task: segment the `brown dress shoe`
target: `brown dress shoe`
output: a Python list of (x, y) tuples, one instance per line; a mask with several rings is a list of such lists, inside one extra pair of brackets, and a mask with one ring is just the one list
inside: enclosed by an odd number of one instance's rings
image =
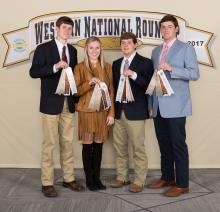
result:
[(138, 185), (134, 183), (132, 183), (131, 185), (130, 183), (129, 190), (130, 192), (137, 193), (142, 191), (143, 189), (143, 185)]
[(163, 180), (159, 180), (157, 181), (152, 183), (146, 186), (148, 188), (153, 189), (157, 189), (162, 188), (167, 186), (171, 186), (175, 185), (175, 181), (169, 181)]
[(49, 197), (57, 197), (58, 195), (54, 187), (55, 186), (42, 186), (42, 194), (43, 192), (44, 196)]
[(189, 192), (189, 188), (188, 187), (182, 188), (174, 186), (174, 187), (171, 188), (163, 194), (166, 196), (171, 197), (177, 197), (181, 195), (182, 194), (187, 193)]
[(71, 181), (73, 182), (63, 182), (63, 187), (65, 187), (75, 191), (84, 191), (85, 189), (80, 183), (76, 181)]
[(123, 181), (119, 180), (115, 179), (117, 180), (112, 181), (110, 186), (113, 188), (118, 188), (122, 187), (126, 185), (129, 185), (130, 183), (130, 181)]

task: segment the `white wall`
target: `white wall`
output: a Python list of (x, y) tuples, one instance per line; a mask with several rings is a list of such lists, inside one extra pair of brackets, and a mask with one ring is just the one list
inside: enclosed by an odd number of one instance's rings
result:
[[(219, 68), (220, 62), (220, 27), (219, 4), (217, 0), (203, 1), (177, 1), (173, 0), (167, 1), (160, 0), (150, 1), (146, 1), (138, 0), (134, 1), (114, 0), (109, 1), (89, 0), (78, 1), (56, 0), (51, 1), (47, 0), (29, 0), (15, 1), (9, 0), (1, 3), (0, 24), (0, 34), (28, 26), (29, 19), (41, 15), (56, 12), (94, 10), (116, 10), (121, 9), (126, 10), (159, 12), (166, 13), (170, 13), (181, 17), (188, 21), (189, 25), (207, 31), (213, 32), (215, 36), (211, 50), (215, 65), (214, 69), (200, 64), (200, 69), (201, 77), (199, 81), (191, 83), (191, 90), (193, 102), (193, 116), (187, 119), (187, 142), (189, 146), (190, 158), (190, 167), (203, 168), (220, 168), (220, 138), (219, 134), (220, 118), (220, 72)], [(40, 150), (42, 137), (40, 113), (38, 111), (39, 106), (40, 84), (39, 80), (34, 80), (29, 77), (29, 69), (31, 65), (31, 60), (23, 63), (6, 68), (0, 68), (0, 167), (39, 167), (40, 161)], [(146, 122), (146, 148), (149, 160), (149, 168), (158, 168), (160, 164), (158, 147), (151, 119)], [(103, 167), (114, 167), (114, 154), (111, 140), (104, 145)], [(75, 129), (74, 149), (75, 153), (75, 167), (82, 167), (81, 156), (81, 146), (77, 139), (77, 121), (75, 121), (76, 128)], [(119, 51), (105, 51), (106, 60), (110, 63), (121, 55)], [(6, 52), (6, 44), (2, 36), (0, 38), (0, 65), (2, 65)], [(138, 48), (138, 52), (145, 56), (150, 57), (153, 47), (148, 46)], [(78, 52), (79, 62), (83, 57), (83, 50), (78, 47)], [(56, 165), (59, 166), (59, 155), (57, 150), (55, 155), (56, 161)]]

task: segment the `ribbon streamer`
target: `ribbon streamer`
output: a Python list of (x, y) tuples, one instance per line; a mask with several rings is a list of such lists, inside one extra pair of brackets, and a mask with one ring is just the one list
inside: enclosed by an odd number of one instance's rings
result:
[(103, 102), (104, 110), (106, 110), (110, 108), (111, 106), (111, 101), (107, 85), (103, 82), (100, 83), (95, 85), (92, 96), (90, 100), (88, 108), (95, 111), (100, 111), (101, 100), (105, 101)]
[(65, 75), (66, 75), (70, 86), (70, 90), (73, 96), (76, 92), (77, 94), (77, 90), (75, 80), (73, 74), (72, 68), (68, 67), (68, 68), (62, 70), (62, 71), (59, 81), (55, 94), (62, 95), (65, 93)]
[(147, 94), (151, 96), (155, 88), (156, 90), (156, 95), (159, 96), (170, 96), (175, 93), (170, 85), (169, 81), (167, 79), (165, 74), (163, 70), (155, 70), (155, 71), (152, 78), (146, 91), (146, 95)]
[[(116, 96), (116, 101), (120, 102), (120, 103), (122, 102), (122, 98), (124, 87), (127, 87), (125, 88), (126, 90), (126, 102), (124, 103), (131, 102), (135, 101), (133, 95), (130, 84), (129, 79), (128, 77), (125, 77), (122, 73), (120, 77), (117, 93)], [(126, 86), (124, 86), (125, 82), (126, 80)]]

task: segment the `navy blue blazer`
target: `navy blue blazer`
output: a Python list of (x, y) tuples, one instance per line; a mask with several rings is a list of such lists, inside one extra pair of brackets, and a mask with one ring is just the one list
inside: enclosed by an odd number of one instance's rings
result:
[[(58, 83), (61, 75), (61, 70), (56, 73), (53, 72), (53, 65), (60, 61), (60, 57), (56, 43), (54, 39), (38, 46), (34, 54), (32, 65), (30, 71), (30, 76), (33, 78), (41, 78), (41, 87), (40, 108), (40, 112), (47, 114), (54, 115), (60, 114), (62, 112), (64, 101), (64, 96), (55, 94)], [(77, 62), (77, 50), (73, 46), (68, 44), (69, 56), (70, 60), (69, 65), (73, 70)], [(78, 98), (71, 95), (67, 97), (69, 110), (71, 113), (75, 112), (75, 108), (74, 104)]]
[[(150, 81), (153, 74), (153, 64), (151, 60), (142, 56), (137, 53), (136, 53), (130, 65), (129, 69), (137, 73), (137, 77), (136, 80), (129, 79), (132, 92), (135, 100), (134, 102), (124, 103), (116, 102), (115, 100), (115, 117), (116, 119), (120, 119), (122, 108), (122, 106), (125, 114), (125, 115), (128, 120), (144, 120), (148, 118), (149, 118), (148, 109), (147, 110), (148, 104), (147, 100), (148, 102), (147, 96), (145, 93)], [(120, 74), (121, 64), (124, 58), (121, 58), (113, 62), (113, 76), (115, 92), (115, 97), (117, 92), (119, 81), (121, 73)]]

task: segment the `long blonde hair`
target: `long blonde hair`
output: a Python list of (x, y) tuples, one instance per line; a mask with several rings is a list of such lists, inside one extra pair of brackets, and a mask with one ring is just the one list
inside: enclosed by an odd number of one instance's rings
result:
[(98, 58), (98, 60), (100, 64), (102, 69), (104, 70), (104, 67), (105, 63), (103, 53), (103, 49), (101, 41), (98, 37), (92, 36), (93, 37), (89, 37), (86, 41), (84, 50), (85, 56), (84, 60), (86, 67), (90, 70), (91, 70), (90, 65), (90, 63), (88, 53), (88, 45), (92, 42), (97, 41), (100, 45), (100, 54)]
[[(96, 74), (94, 72), (93, 74), (91, 67), (90, 68), (90, 63), (88, 53), (88, 47), (89, 43), (97, 41), (100, 45), (100, 54), (98, 58), (98, 60), (100, 64), (102, 69), (105, 73), (104, 75), (105, 79), (108, 85), (110, 83), (110, 79), (107, 72), (105, 68), (105, 64), (103, 52), (103, 47), (101, 41), (98, 37), (93, 36), (89, 38), (86, 41), (84, 51), (85, 55), (84, 62), (86, 66), (92, 75)], [(97, 77), (96, 75), (95, 77)]]

